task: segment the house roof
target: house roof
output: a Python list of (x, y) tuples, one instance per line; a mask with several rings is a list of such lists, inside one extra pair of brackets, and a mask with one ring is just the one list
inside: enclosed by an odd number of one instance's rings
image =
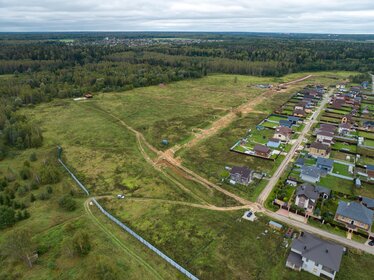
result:
[(288, 116), (288, 121), (297, 122), (300, 120), (298, 117), (292, 116)]
[(293, 113), (299, 115), (305, 115), (306, 114), (305, 110), (301, 109), (295, 109)]
[(339, 201), (339, 204), (336, 213), (345, 217), (351, 218), (352, 219), (369, 225), (370, 227), (372, 224), (374, 215), (374, 211), (371, 210), (367, 208), (361, 204), (356, 202), (351, 202)]
[(340, 266), (343, 254), (346, 249), (342, 246), (337, 244), (331, 243), (322, 239), (316, 237), (310, 234), (305, 232), (300, 235), (299, 238), (293, 240), (291, 247), (295, 250), (301, 252), (302, 257), (304, 257), (331, 269), (335, 271), (339, 271)]
[(329, 197), (331, 193), (331, 190), (325, 187), (320, 186), (316, 186), (315, 189), (319, 194), (327, 194)]
[(319, 128), (320, 131), (322, 131), (333, 132), (331, 133), (335, 132), (336, 128), (336, 126), (335, 125), (327, 124), (321, 124)]
[(314, 142), (309, 146), (312, 148), (314, 148), (320, 150), (324, 150), (328, 151), (329, 150), (329, 146), (319, 142)]
[(362, 198), (362, 204), (363, 202), (366, 206), (366, 207), (370, 208), (374, 208), (374, 200), (373, 198), (363, 197)]
[(330, 159), (322, 158), (323, 157), (318, 157), (317, 160), (316, 164), (318, 165), (316, 166), (322, 165), (327, 167), (332, 168), (334, 163), (334, 160)]
[(321, 170), (318, 167), (314, 166), (302, 166), (301, 171), (301, 173), (302, 177), (303, 175), (315, 178), (319, 178), (321, 174)]
[(323, 130), (321, 130), (317, 133), (317, 137), (319, 135), (330, 137), (333, 138), (334, 134), (335, 133)]
[(282, 126), (291, 127), (293, 123), (291, 121), (287, 120), (280, 120), (279, 122), (280, 126)]
[(374, 165), (366, 165), (366, 169), (372, 171), (374, 171)]
[(238, 166), (234, 166), (231, 170), (230, 174), (240, 174), (240, 176), (245, 178), (249, 178), (251, 173), (253, 172), (252, 170), (248, 168), (243, 166), (241, 167)]
[(342, 123), (338, 126), (341, 128), (350, 129), (352, 128), (352, 125), (348, 123)]
[(305, 159), (301, 157), (297, 159), (295, 163), (295, 164), (300, 165), (302, 165), (300, 166), (304, 165)]
[(288, 136), (291, 134), (292, 134), (292, 129), (291, 129), (288, 127), (282, 126), (280, 126), (276, 128), (276, 132), (283, 135)]
[(290, 251), (290, 253), (287, 259), (287, 262), (289, 262), (297, 266), (297, 267), (301, 267), (303, 262), (302, 261), (302, 256), (292, 251)]
[(263, 153), (269, 153), (271, 151), (270, 148), (269, 148), (265, 146), (260, 144), (256, 144), (254, 148), (254, 152), (255, 151)]
[(320, 194), (316, 191), (314, 186), (310, 184), (303, 184), (297, 188), (296, 194), (297, 196), (301, 196), (303, 195), (309, 199), (313, 199), (314, 200), (318, 199), (319, 195)]

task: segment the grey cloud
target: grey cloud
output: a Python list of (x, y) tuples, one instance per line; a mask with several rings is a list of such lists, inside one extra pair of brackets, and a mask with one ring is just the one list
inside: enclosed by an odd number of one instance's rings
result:
[(182, 31), (259, 31), (292, 32), (355, 33), (373, 33), (374, 27), (374, 2), (365, 0), (276, 0), (214, 0), (181, 0), (177, 1), (169, 0), (160, 1), (140, 0), (66, 0), (62, 1), (56, 0), (0, 0), (0, 31), (110, 31), (155, 31), (159, 30)]

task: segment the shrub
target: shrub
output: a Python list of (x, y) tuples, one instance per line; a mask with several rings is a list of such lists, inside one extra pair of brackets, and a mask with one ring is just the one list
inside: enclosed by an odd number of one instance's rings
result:
[(29, 159), (31, 162), (35, 162), (37, 159), (36, 153), (32, 153), (29, 158)]
[(76, 202), (71, 196), (67, 195), (66, 195), (59, 199), (59, 206), (63, 209), (67, 211), (74, 211), (76, 208)]
[(0, 229), (3, 229), (10, 226), (14, 225), (15, 221), (16, 223), (15, 211), (11, 208), (7, 206), (0, 206)]

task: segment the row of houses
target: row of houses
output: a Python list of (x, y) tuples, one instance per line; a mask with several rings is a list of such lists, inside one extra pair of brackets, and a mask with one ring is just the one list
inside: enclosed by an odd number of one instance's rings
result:
[(294, 107), (293, 112), (293, 116), (304, 118), (305, 118), (308, 113), (312, 113), (314, 107), (318, 102), (318, 101), (322, 99), (324, 92), (324, 87), (320, 85), (315, 85), (317, 86), (310, 86), (306, 87), (297, 94), (297, 96), (301, 97), (301, 100)]

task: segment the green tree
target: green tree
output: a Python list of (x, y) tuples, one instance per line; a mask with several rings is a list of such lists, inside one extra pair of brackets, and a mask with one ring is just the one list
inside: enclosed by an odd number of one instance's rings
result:
[(89, 235), (85, 232), (81, 230), (78, 230), (74, 235), (72, 240), (73, 242), (73, 246), (76, 253), (81, 256), (86, 255), (88, 254), (91, 249), (91, 245)]
[(58, 202), (60, 207), (65, 210), (68, 211), (74, 211), (76, 209), (77, 205), (75, 200), (69, 195), (64, 195), (66, 196), (61, 197)]
[(0, 207), (0, 229), (3, 229), (10, 226), (14, 225), (15, 221), (16, 223), (15, 211), (11, 208), (7, 206), (3, 205), (1, 206)]

